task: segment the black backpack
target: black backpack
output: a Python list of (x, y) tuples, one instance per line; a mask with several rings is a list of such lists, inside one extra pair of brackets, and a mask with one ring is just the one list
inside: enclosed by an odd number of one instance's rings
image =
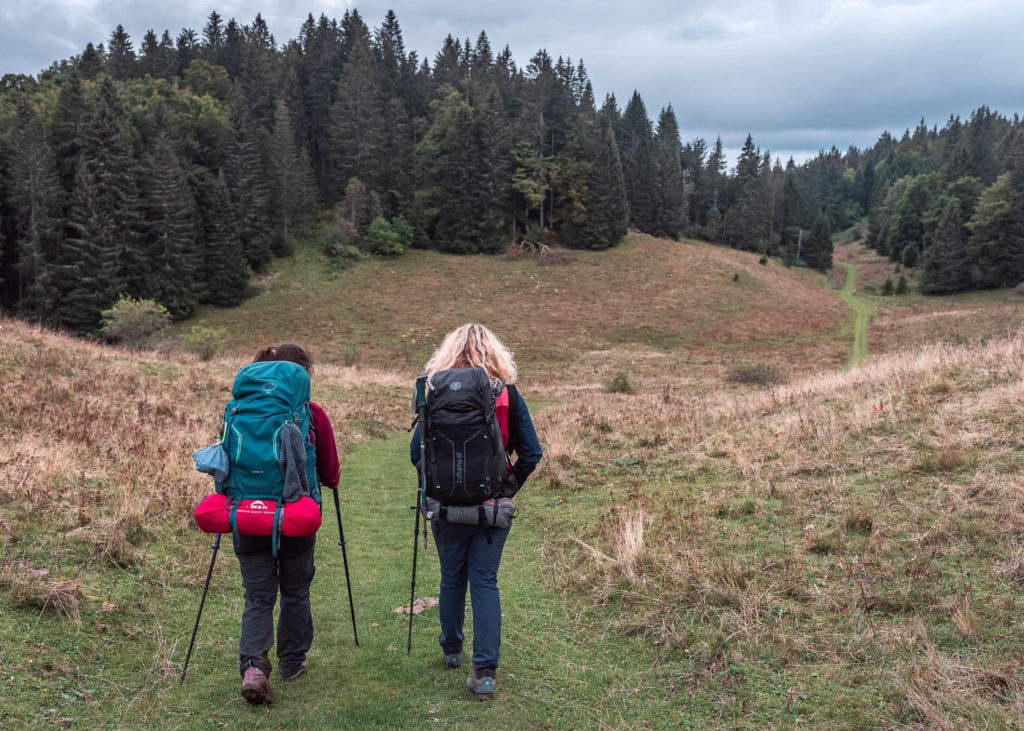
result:
[(506, 386), (500, 380), (493, 386), (484, 368), (459, 368), (436, 372), (428, 383), (422, 425), (425, 444), (425, 454), (419, 467), (426, 470), (427, 495), (446, 505), (476, 505), (503, 495), (507, 479), (507, 465), (505, 447), (496, 417), (496, 398)]

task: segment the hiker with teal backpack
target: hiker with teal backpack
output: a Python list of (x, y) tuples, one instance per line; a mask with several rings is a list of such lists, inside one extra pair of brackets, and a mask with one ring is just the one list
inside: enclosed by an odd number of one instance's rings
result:
[(511, 501), (543, 456), (527, 406), (515, 385), (517, 373), (513, 355), (486, 326), (470, 323), (450, 332), (425, 366), (426, 374), (418, 380), (415, 404), (419, 419), (410, 447), (412, 461), (420, 471), (422, 494), (419, 502), (425, 519), (430, 520), (441, 569), (439, 608), (441, 628), (439, 639), (445, 665), (450, 671), (462, 667), (466, 592), (468, 584), (473, 614), (472, 671), (465, 685), (480, 700), (494, 698), (500, 645), (501, 611), (497, 572), (514, 513)]
[(310, 401), (311, 356), (298, 345), (286, 344), (259, 351), (252, 363), (240, 369), (232, 389), (233, 398), (226, 407), (221, 441), (215, 447), (222, 448), (226, 460), (225, 471), (210, 471), (216, 478), (217, 493), (206, 498), (196, 509), (196, 520), (206, 532), (231, 532), (241, 572), (244, 592), (239, 658), (243, 697), (251, 704), (271, 703), (274, 697), (268, 679), (272, 669), (268, 654), (274, 643), (273, 610), (280, 594), (280, 609), (277, 627), (277, 654), (280, 680), (291, 681), (303, 674), (313, 638), (310, 587), (314, 574), (315, 534), (320, 525), (320, 484), (336, 491), (341, 473), (332, 425), (322, 408)]

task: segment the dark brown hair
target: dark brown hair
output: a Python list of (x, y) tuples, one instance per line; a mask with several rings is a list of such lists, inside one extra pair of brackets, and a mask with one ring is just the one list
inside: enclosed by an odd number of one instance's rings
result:
[(313, 370), (313, 360), (311, 355), (304, 349), (297, 345), (288, 343), (266, 348), (258, 352), (252, 362), (277, 361), (287, 361), (302, 365), (311, 375)]

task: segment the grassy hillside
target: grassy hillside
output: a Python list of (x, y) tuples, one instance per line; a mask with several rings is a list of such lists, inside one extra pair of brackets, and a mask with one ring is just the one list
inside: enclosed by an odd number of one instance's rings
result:
[[(229, 325), (228, 355), (205, 364), (182, 354), (128, 353), (0, 319), (0, 394), (6, 409), (0, 428), (0, 725), (95, 727), (480, 727), (779, 727), (1014, 727), (1024, 723), (1020, 589), (1024, 584), (1024, 506), (1019, 493), (1024, 455), (1024, 333), (1005, 334), (1020, 308), (1005, 292), (940, 300), (873, 298), (865, 364), (844, 374), (853, 335), (853, 315), (819, 275), (760, 264), (751, 254), (637, 237), (621, 250), (587, 254), (565, 267), (414, 252), (395, 262), (368, 261), (332, 280), (313, 251), (283, 264), (242, 309), (204, 312), (204, 323)], [(219, 556), (188, 683), (176, 685), (210, 555), (209, 540), (191, 526), (190, 509), (210, 487), (187, 456), (212, 440), (235, 369), (261, 345), (287, 338), (310, 346), (318, 356), (313, 397), (331, 413), (344, 451), (343, 504), (362, 648), (353, 649), (333, 514), (326, 512), (313, 597), (317, 636), (308, 679), (277, 689), (275, 707), (253, 710), (239, 700), (236, 658), (241, 583), (228, 542)], [(441, 333), (467, 318), (493, 323), (524, 364), (523, 383), (547, 456), (518, 503), (522, 510), (501, 569), (506, 625), (498, 702), (478, 705), (439, 664), (435, 609), (417, 618), (413, 656), (404, 656), (404, 619), (391, 611), (408, 600), (413, 475), (406, 464), (409, 382)], [(422, 557), (418, 596), (437, 592), (433, 546)], [(635, 393), (606, 393), (615, 372), (625, 373)], [(516, 300), (492, 297), (494, 290), (527, 292)], [(955, 320), (974, 323), (972, 334), (945, 325)]]
[[(776, 262), (760, 265), (755, 255), (700, 243), (674, 242), (634, 235), (626, 244), (606, 252), (578, 252), (575, 262), (543, 267), (533, 260), (507, 261), (491, 256), (456, 257), (416, 249), (395, 260), (370, 259), (333, 277), (318, 251), (306, 247), (258, 282), (259, 294), (236, 309), (204, 309), (198, 321), (225, 328), (224, 349), (247, 355), (255, 342), (277, 342), (288, 338), (312, 346), (323, 359), (339, 363), (357, 361), (390, 369), (419, 368), (444, 333), (469, 319), (494, 324), (514, 347), (529, 374), (543, 377), (550, 368), (591, 369), (590, 354), (642, 350), (671, 355), (684, 345), (689, 353), (738, 344), (777, 343), (837, 333), (848, 319), (848, 309), (827, 291), (825, 277), (804, 270), (784, 268)], [(844, 340), (835, 347), (843, 353)]]

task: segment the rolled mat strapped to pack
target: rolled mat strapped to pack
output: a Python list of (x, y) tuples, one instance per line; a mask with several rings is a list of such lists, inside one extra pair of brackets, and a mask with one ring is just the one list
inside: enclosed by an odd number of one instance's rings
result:
[(281, 534), (293, 537), (314, 536), (321, 524), (320, 506), (311, 497), (303, 496), (291, 503), (277, 503), (271, 499), (247, 499), (233, 505), (232, 499), (224, 495), (214, 493), (205, 497), (195, 509), (195, 518), (200, 530), (209, 533), (228, 533), (232, 530), (230, 517), (234, 506), (236, 524), (240, 535), (272, 536), (274, 532), (275, 513), (281, 504), (279, 529)]

